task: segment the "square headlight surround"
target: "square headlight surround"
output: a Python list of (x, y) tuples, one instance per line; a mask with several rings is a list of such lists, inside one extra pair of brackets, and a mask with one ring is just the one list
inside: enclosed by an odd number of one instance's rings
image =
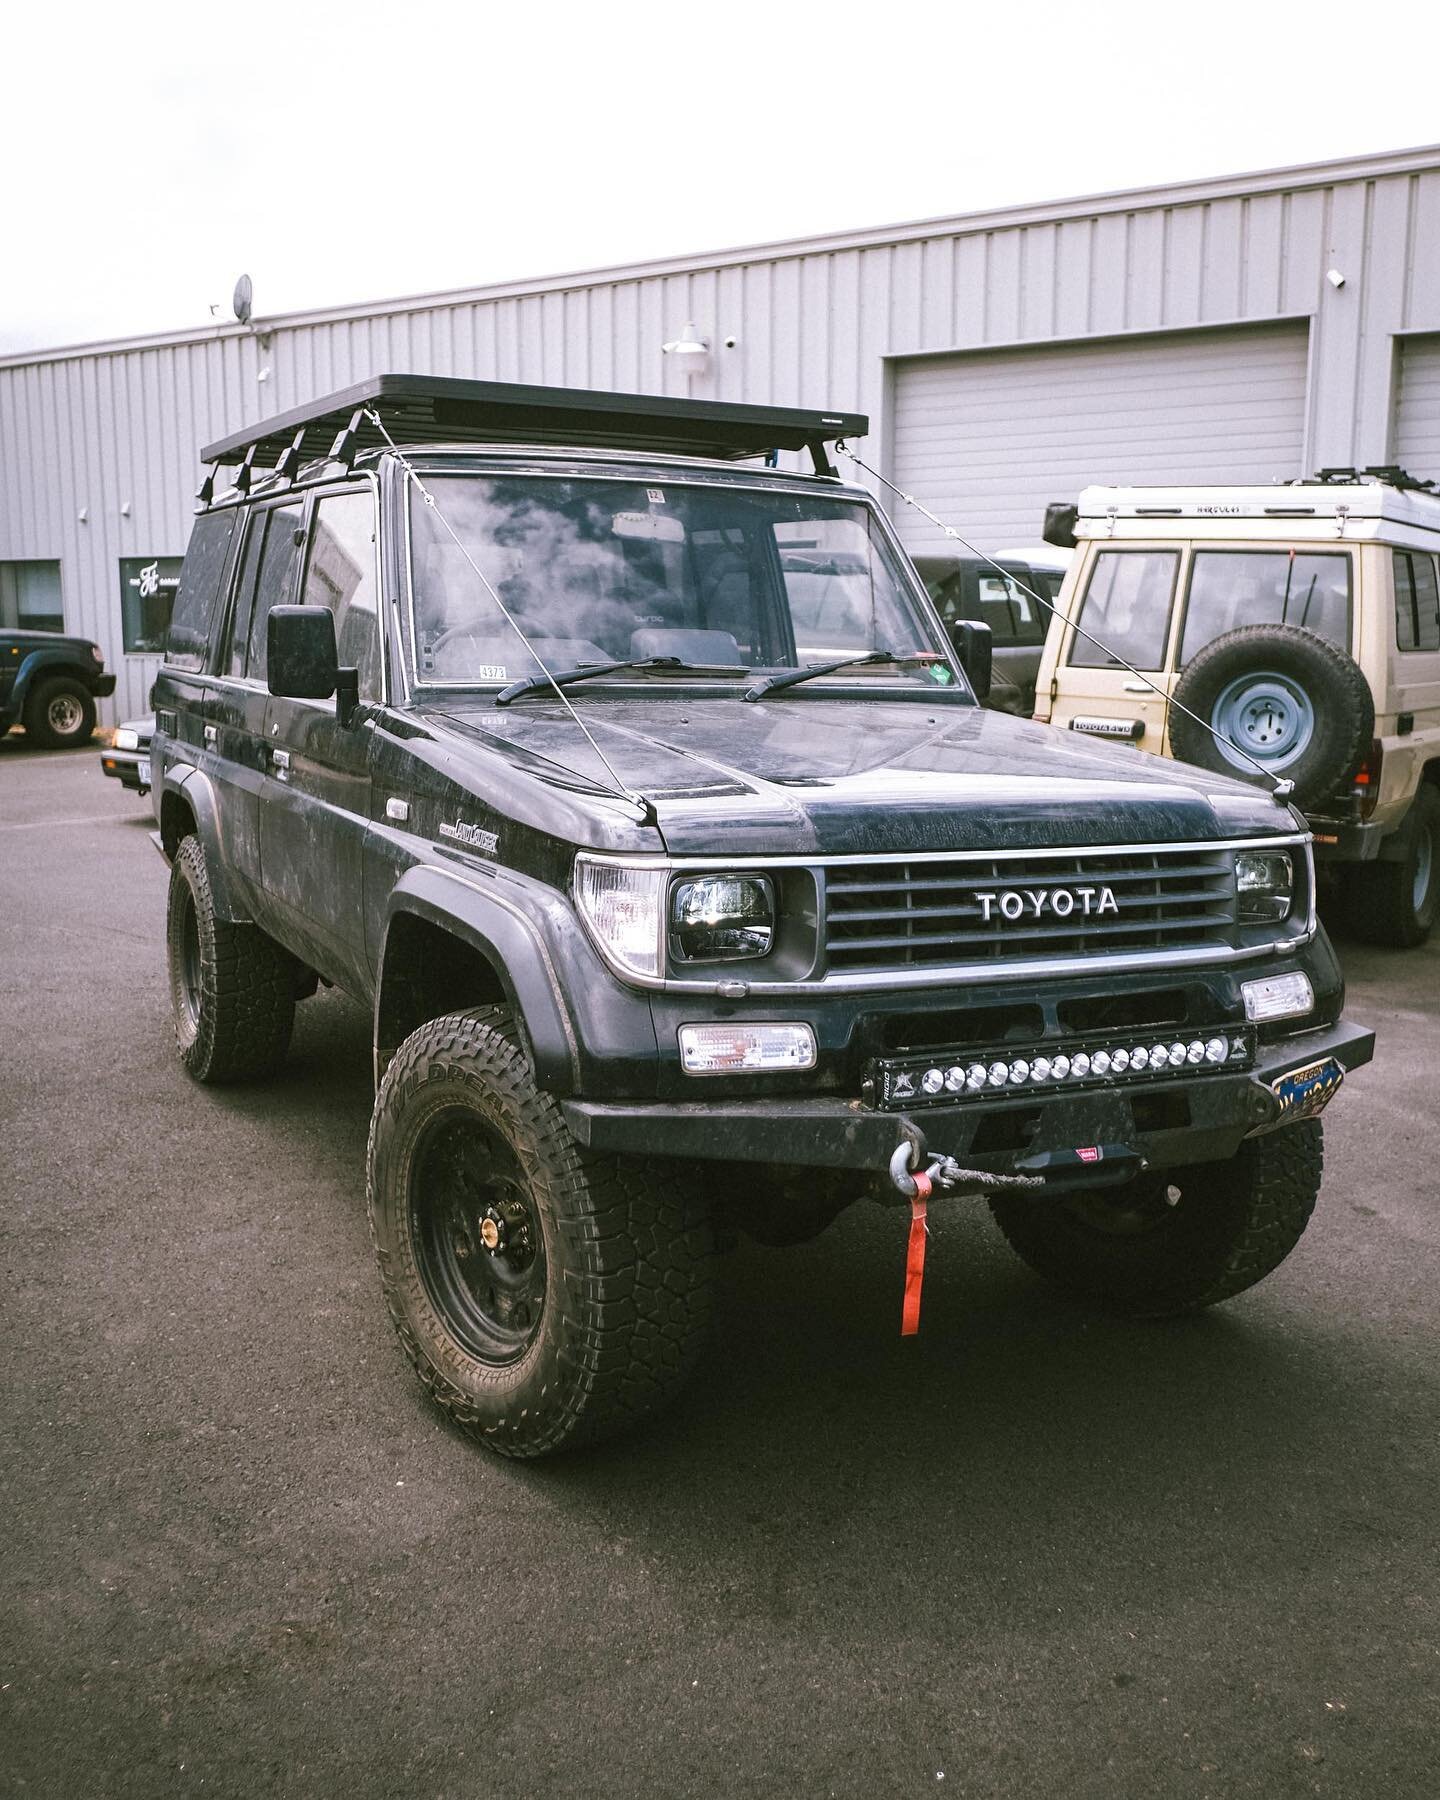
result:
[(1293, 907), (1295, 894), (1295, 871), (1292, 855), (1286, 850), (1243, 850), (1236, 854), (1235, 869), (1239, 921), (1243, 924), (1281, 922), (1289, 917)]
[(671, 890), (669, 908), (672, 949), (678, 963), (714, 963), (754, 959), (768, 955), (774, 945), (776, 929), (776, 897), (773, 879), (760, 873), (726, 873), (696, 875), (677, 882)]

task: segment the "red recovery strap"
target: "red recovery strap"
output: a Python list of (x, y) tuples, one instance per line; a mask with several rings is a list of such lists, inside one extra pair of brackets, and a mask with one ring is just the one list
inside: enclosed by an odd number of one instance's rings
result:
[(912, 1216), (909, 1230), (902, 1321), (902, 1337), (918, 1334), (927, 1234), (927, 1204), (932, 1185), (928, 1173), (918, 1171), (913, 1177), (917, 1192), (911, 1202)]

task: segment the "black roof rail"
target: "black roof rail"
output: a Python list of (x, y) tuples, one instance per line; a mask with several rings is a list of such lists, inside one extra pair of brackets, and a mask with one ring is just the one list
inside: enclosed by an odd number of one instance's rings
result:
[(435, 443), (558, 445), (742, 460), (781, 450), (809, 450), (817, 474), (834, 475), (825, 445), (838, 439), (864, 436), (869, 428), (866, 415), (418, 375), (381, 374), (226, 436), (201, 450), (204, 464), (240, 464), (245, 471), (276, 469), (290, 475), (305, 460), (333, 455), (338, 438), (345, 436), (345, 459), (385, 445), (386, 440), (363, 410), (373, 407), (398, 446)]

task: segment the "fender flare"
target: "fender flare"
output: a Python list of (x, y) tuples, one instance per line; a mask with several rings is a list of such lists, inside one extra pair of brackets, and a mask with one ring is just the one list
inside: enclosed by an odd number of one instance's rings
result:
[[(213, 902), (217, 915), (230, 923), (252, 923), (248, 910), (238, 902), (221, 854), (218, 805), (214, 784), (206, 774), (192, 765), (172, 762), (163, 771), (157, 784), (157, 815), (164, 835), (164, 801), (172, 792), (181, 796), (195, 820), (196, 832), (205, 855)], [(173, 847), (168, 842), (164, 845), (167, 858), (173, 861)]]
[(580, 1086), (579, 1043), (563, 994), (559, 974), (539, 926), (515, 900), (494, 890), (494, 881), (482, 887), (459, 872), (428, 864), (411, 867), (392, 890), (387, 906), (375, 1001), (374, 1046), (377, 1081), (382, 1064), (382, 1013), (386, 992), (386, 961), (391, 942), (391, 926), (397, 915), (415, 916), (454, 935), (476, 950), (493, 967), (525, 1035), (538, 1085), (552, 1092), (571, 1093)]

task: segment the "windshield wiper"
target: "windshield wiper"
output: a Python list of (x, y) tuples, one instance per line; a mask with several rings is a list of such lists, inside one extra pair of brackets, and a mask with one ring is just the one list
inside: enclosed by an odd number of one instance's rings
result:
[(788, 670), (769, 677), (746, 690), (743, 698), (747, 701), (755, 701), (770, 693), (852, 666), (884, 664), (889, 665), (920, 661), (944, 664), (945, 659), (937, 652), (923, 652), (900, 654), (886, 650), (877, 650), (803, 668)]
[(540, 672), (513, 682), (496, 695), (496, 705), (507, 705), (524, 694), (542, 689), (549, 691), (587, 679), (622, 670), (653, 670), (695, 672), (709, 674), (743, 674), (747, 672), (741, 665), (710, 665), (690, 663), (672, 655), (589, 664), (567, 670), (552, 672)]

